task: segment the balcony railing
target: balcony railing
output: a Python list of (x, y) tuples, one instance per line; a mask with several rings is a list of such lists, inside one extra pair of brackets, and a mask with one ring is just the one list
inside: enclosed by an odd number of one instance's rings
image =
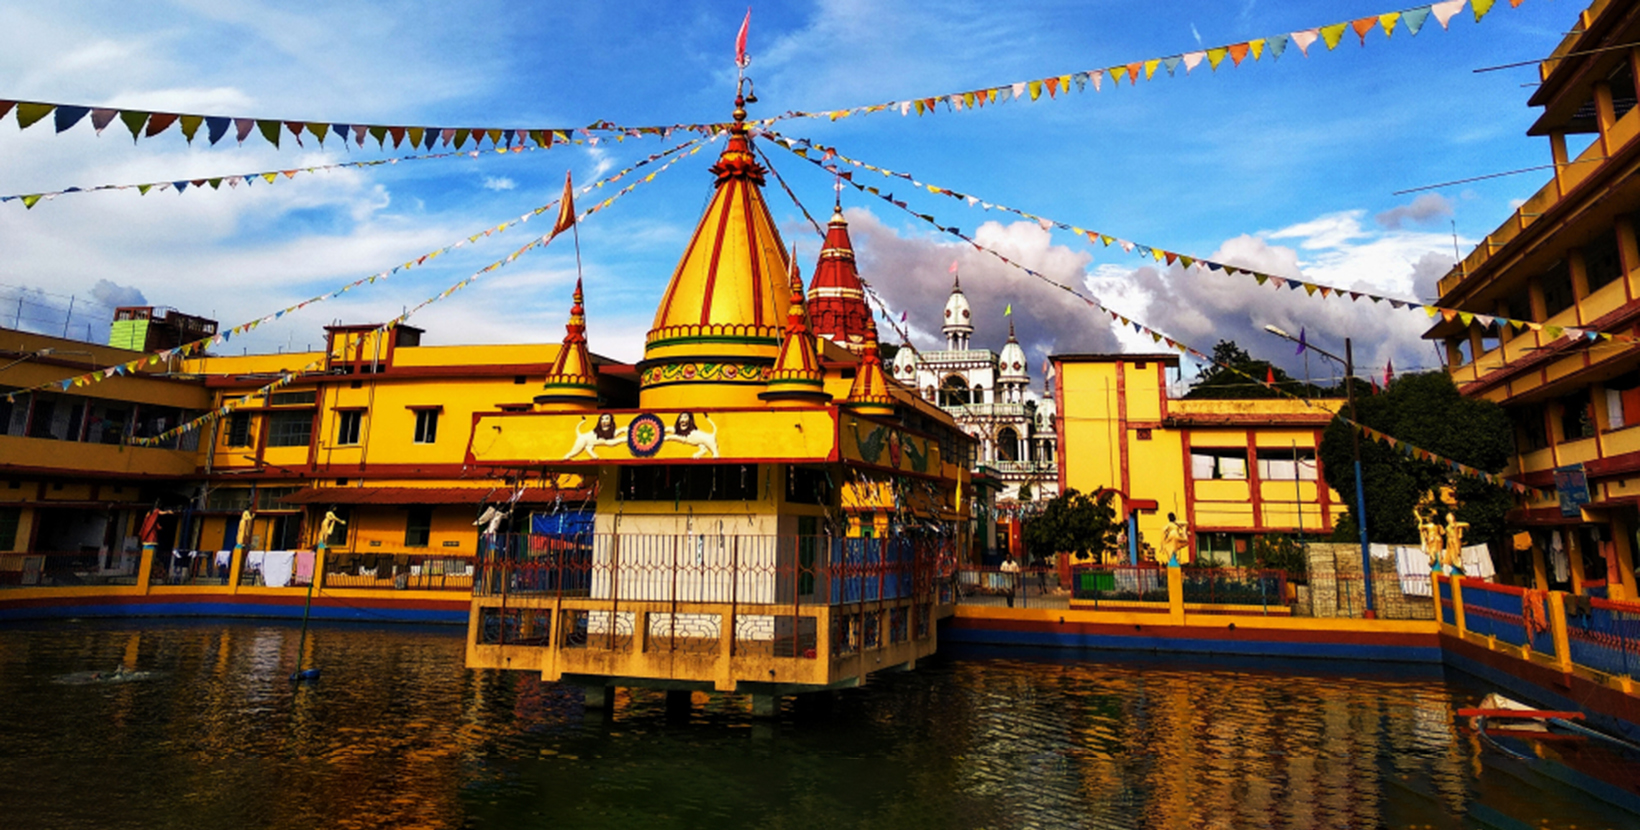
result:
[(140, 568), (140, 554), (103, 553), (93, 552), (36, 552), (0, 554), (0, 588), (33, 587), (64, 587), (126, 585), (136, 585)]
[(524, 535), (503, 537), (485, 547), (478, 563), (473, 592), (477, 596), (553, 597), (630, 602), (769, 606), (838, 605), (933, 597), (937, 577), (953, 572), (957, 548), (953, 539), (934, 537), (847, 538), (822, 536), (587, 534), (571, 536)]
[(1030, 460), (998, 460), (984, 463), (986, 466), (1004, 475), (1016, 475), (1020, 474), (1048, 476), (1057, 474), (1058, 467), (1056, 461)]

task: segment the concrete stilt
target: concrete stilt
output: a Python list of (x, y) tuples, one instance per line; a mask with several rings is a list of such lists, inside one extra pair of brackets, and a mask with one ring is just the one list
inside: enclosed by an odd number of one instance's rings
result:
[(773, 718), (777, 716), (779, 711), (779, 697), (771, 694), (754, 694), (752, 696), (752, 716), (760, 718)]
[(665, 700), (667, 717), (687, 717), (692, 709), (692, 692), (685, 690), (667, 690)]
[(603, 686), (583, 686), (584, 696), (584, 704), (585, 708), (608, 709), (611, 702), (611, 688)]

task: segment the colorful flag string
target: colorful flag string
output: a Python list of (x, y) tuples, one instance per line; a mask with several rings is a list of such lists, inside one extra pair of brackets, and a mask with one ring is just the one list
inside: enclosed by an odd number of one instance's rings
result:
[[(1215, 73), (1228, 57), (1233, 68), (1250, 59), (1275, 61), (1293, 45), (1307, 58), (1309, 48), (1319, 40), (1329, 52), (1340, 46), (1348, 32), (1356, 35), (1364, 48), (1371, 33), (1381, 30), (1387, 40), (1399, 31), (1415, 37), (1432, 16), (1446, 30), (1451, 20), (1468, 6), (1478, 24), (1495, 5), (1495, 0), (1446, 0), (1439, 2), (1246, 41), (1106, 67), (957, 92), (841, 109), (811, 112), (793, 111), (784, 114), (789, 118), (825, 118), (833, 121), (859, 114), (897, 111), (903, 116), (933, 114), (943, 104), (948, 111), (970, 110), (1025, 99), (1036, 102), (1044, 92), (1052, 99), (1091, 87), (1099, 93), (1107, 86), (1118, 89), (1124, 80), (1134, 87), (1140, 80), (1151, 81), (1160, 68), (1173, 78), (1181, 64), (1188, 75), (1205, 62)], [(1509, 0), (1510, 7), (1518, 7), (1524, 0)]]
[[(478, 149), (319, 165), (288, 169), (130, 184), (108, 184), (89, 187), (73, 187), (30, 194), (0, 195), (0, 203), (19, 201), (28, 209), (43, 201), (50, 201), (67, 194), (122, 190), (137, 190), (141, 195), (172, 190), (180, 194), (192, 187), (197, 190), (206, 187), (216, 190), (226, 183), (231, 189), (243, 185), (248, 189), (259, 181), (273, 184), (283, 178), (288, 180), (300, 173), (308, 174), (353, 168), (366, 168), (412, 161), (459, 158), (479, 159), (484, 153)], [(508, 147), (498, 147), (489, 152), (502, 155), (549, 149), (519, 144)], [(588, 143), (589, 139), (574, 138), (570, 143), (579, 144)]]
[[(131, 439), (130, 443), (141, 446), (156, 446), (188, 432), (216, 421), (256, 398), (263, 397), (297, 379), (304, 373), (323, 365), (325, 358), (319, 358), (294, 371), (281, 371), (280, 377), (252, 392), (233, 400), (225, 401), (224, 405), (155, 436)], [(506, 256), (487, 265), (377, 327), (371, 334), (379, 335), (407, 321), (419, 311), (471, 285), (490, 273), (506, 266), (533, 249), (545, 248), (556, 236), (550, 231), (523, 245)], [(690, 152), (675, 156), (660, 167), (582, 212), (575, 218), (577, 224), (608, 207), (621, 197), (631, 192), (640, 185), (654, 180), (656, 176), (706, 146), (696, 139), (675, 149), (695, 145)], [(594, 188), (582, 188), (583, 193)]]
[[(1130, 241), (1116, 236), (1047, 217), (919, 180), (909, 174), (877, 166), (846, 156), (835, 148), (803, 139), (791, 139), (765, 130), (763, 135), (789, 151), (814, 163), (810, 152), (819, 152), (823, 155), (817, 165), (852, 183), (852, 173), (826, 167), (832, 159), (891, 178), (903, 180), (915, 188), (954, 199), (971, 207), (1008, 212), (1033, 221), (1046, 230), (1063, 230), (1094, 244), (1119, 248), (1129, 254), (1167, 266), (1178, 264), (1187, 273), (1193, 269), (1199, 273), (1223, 272), (1227, 276), (1246, 276), (1261, 286), (1303, 292), (1309, 297), (1363, 299), (1386, 304), (1395, 309), (1421, 311), (1428, 317), (1460, 322), (1466, 327), (1477, 324), (1484, 328), (1507, 325), (1518, 331), (1528, 330), (1546, 335), (1551, 343), (1564, 335), (1573, 340), (1640, 343), (1640, 337), (1580, 327), (1555, 325), (1398, 298), (1296, 278), (1281, 276)], [(879, 189), (867, 185), (865, 191), (881, 196)]]
[[(1301, 402), (1307, 407), (1321, 409), (1344, 424), (1359, 431), (1370, 439), (1387, 445), (1406, 456), (1442, 466), (1454, 473), (1483, 481), (1527, 496), (1537, 489), (1453, 460), (1412, 445), (1352, 420), (1341, 413), (1333, 412), (1266, 380), (1214, 359), (1211, 355), (1109, 307), (1073, 286), (1055, 280), (979, 242), (956, 227), (942, 225), (934, 216), (916, 212), (905, 203), (839, 174), (839, 178), (860, 192), (870, 194), (927, 223), (939, 231), (958, 238), (975, 250), (985, 253), (1036, 279), (1070, 294), (1125, 327), (1131, 327), (1135, 333), (1150, 337), (1153, 342), (1223, 368), (1284, 397)], [(825, 162), (800, 155), (811, 163), (835, 173), (836, 167), (827, 168)]]
[[(555, 208), (559, 204), (556, 199), (517, 218), (469, 236), (391, 268), (353, 281), (333, 291), (319, 295), (210, 336), (142, 356), (121, 364), (23, 389), (11, 390), (5, 398), (12, 403), (17, 395), (44, 389), (66, 390), (78, 386), (83, 387), (114, 377), (136, 373), (144, 365), (155, 366), (175, 358), (202, 354), (207, 347), (217, 345), (313, 304), (337, 298), (353, 289), (387, 279), (400, 272), (422, 266), (444, 254), (507, 230)], [(668, 157), (683, 158), (675, 155), (688, 149), (684, 156), (693, 155), (716, 138), (708, 139), (697, 137), (660, 153), (654, 154), (597, 182), (581, 188), (579, 192), (585, 194), (619, 181), (640, 168)], [(642, 181), (654, 178), (652, 173)]]
[[(491, 127), (441, 127), (347, 123), (163, 112), (62, 103), (0, 99), (0, 122), (14, 110), (19, 130), (26, 130), (50, 116), (58, 134), (88, 120), (99, 135), (117, 120), (129, 131), (134, 141), (163, 135), (174, 126), (191, 146), (203, 126), (207, 143), (212, 146), (231, 135), (241, 146), (248, 137), (259, 136), (277, 149), (286, 133), (302, 147), (304, 133), (322, 144), (332, 135), (363, 148), (367, 139), (377, 141), (379, 149), (385, 149), (389, 141), (395, 150), (407, 144), (410, 149), (430, 150), (440, 146), (461, 150), (470, 142), (479, 150), (487, 140), (492, 148), (507, 148), (532, 142), (540, 148), (571, 141), (575, 135), (587, 140), (600, 136), (621, 140), (652, 135), (667, 138), (679, 131), (711, 135), (726, 132), (732, 124), (724, 122), (693, 123), (658, 126), (625, 126), (601, 120), (583, 127), (505, 128)], [(775, 118), (752, 123), (771, 123)]]

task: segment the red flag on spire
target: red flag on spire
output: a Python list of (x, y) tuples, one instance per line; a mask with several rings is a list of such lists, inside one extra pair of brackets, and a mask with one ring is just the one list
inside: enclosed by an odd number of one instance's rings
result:
[(738, 33), (735, 44), (736, 50), (736, 65), (743, 69), (749, 65), (749, 58), (746, 51), (747, 40), (751, 13), (751, 8), (749, 7)]
[(1265, 384), (1270, 386), (1274, 386), (1276, 382), (1272, 366), (1267, 365), (1267, 370)]
[(1387, 360), (1384, 376), (1384, 387), (1386, 388), (1391, 384), (1393, 373), (1393, 365), (1392, 360)]
[(571, 228), (576, 224), (570, 171), (566, 171), (564, 190), (560, 202), (560, 209), (557, 219), (549, 237), (550, 239)]

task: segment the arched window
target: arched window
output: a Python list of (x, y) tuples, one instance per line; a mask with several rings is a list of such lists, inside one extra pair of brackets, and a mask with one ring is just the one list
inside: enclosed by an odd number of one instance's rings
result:
[(997, 461), (1014, 461), (1019, 460), (1019, 438), (1017, 432), (1012, 427), (1005, 427), (997, 433), (996, 444)]
[(970, 391), (965, 381), (959, 375), (950, 375), (944, 381), (940, 393), (940, 406), (958, 406), (971, 402)]

